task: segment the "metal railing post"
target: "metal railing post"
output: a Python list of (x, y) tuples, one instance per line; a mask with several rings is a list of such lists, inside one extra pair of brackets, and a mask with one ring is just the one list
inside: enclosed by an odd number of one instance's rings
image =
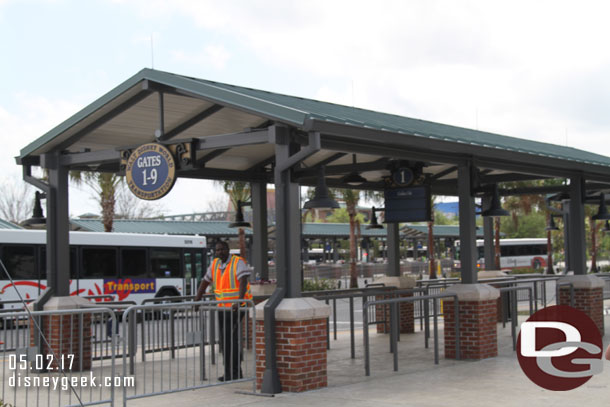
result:
[(350, 344), (351, 358), (355, 360), (355, 342), (354, 321), (354, 299), (351, 295), (349, 298), (349, 302), (350, 324)]

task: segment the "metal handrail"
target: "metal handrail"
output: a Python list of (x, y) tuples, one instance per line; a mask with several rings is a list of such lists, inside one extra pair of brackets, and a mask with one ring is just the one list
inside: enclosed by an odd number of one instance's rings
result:
[[(334, 340), (337, 340), (337, 327), (336, 300), (341, 299), (349, 299), (350, 328), (350, 342), (351, 358), (355, 360), (355, 338), (354, 315), (354, 298), (361, 298), (364, 303), (364, 297), (373, 296), (396, 296), (406, 294), (411, 294), (422, 293), (427, 294), (427, 289), (423, 288), (403, 289), (399, 289), (396, 287), (376, 287), (369, 289), (360, 289), (340, 290), (335, 294), (330, 290), (326, 292), (322, 291), (314, 292), (307, 292), (311, 296), (317, 300), (324, 301), (328, 304), (332, 300), (333, 318), (333, 330)], [(330, 325), (327, 320), (327, 349), (330, 349)], [(384, 323), (388, 321), (376, 321), (376, 323), (382, 322)], [(430, 332), (426, 332), (428, 338)]]
[(370, 377), (370, 357), (369, 340), (368, 321), (366, 321), (368, 317), (368, 307), (375, 305), (383, 305), (387, 304), (391, 306), (390, 327), (390, 331), (391, 351), (393, 352), (394, 364), (394, 371), (398, 371), (398, 355), (397, 346), (399, 325), (397, 304), (404, 302), (412, 302), (424, 300), (433, 300), (434, 336), (435, 347), (434, 351), (435, 357), (435, 364), (439, 363), (438, 346), (438, 324), (436, 308), (436, 299), (445, 298), (453, 298), (455, 309), (455, 319), (454, 323), (456, 336), (456, 359), (460, 360), (460, 331), (459, 304), (457, 294), (439, 294), (435, 295), (429, 295), (417, 297), (401, 297), (390, 299), (370, 301), (366, 301), (363, 305), (363, 337), (365, 356), (365, 375)]
[(530, 317), (533, 313), (532, 296), (532, 287), (524, 287), (514, 286), (512, 287), (508, 287), (498, 288), (501, 294), (507, 292), (510, 296), (510, 304), (512, 309), (511, 328), (511, 333), (513, 344), (513, 350), (516, 350), (517, 337), (516, 336), (516, 329), (518, 322), (518, 310), (516, 294), (517, 291), (528, 290), (529, 308), (529, 313)]
[[(136, 345), (136, 326), (138, 314), (148, 312), (167, 312), (171, 314), (170, 321), (175, 313), (199, 309), (199, 318), (203, 321), (203, 314), (208, 311), (214, 313), (223, 309), (218, 306), (224, 304), (241, 304), (239, 309), (244, 312), (251, 309), (252, 315), (252, 340), (253, 352), (252, 374), (251, 378), (238, 379), (234, 381), (253, 381), (253, 393), (257, 382), (255, 381), (257, 360), (256, 347), (256, 309), (252, 300), (236, 299), (236, 300), (188, 302), (138, 305), (131, 306), (124, 311), (123, 326), (123, 331), (128, 333), (128, 339), (123, 341), (123, 375), (126, 376), (129, 364), (130, 374), (134, 374)], [(193, 385), (166, 390), (156, 391), (153, 387), (152, 392), (139, 393), (131, 396), (127, 395), (127, 388), (123, 388), (123, 399), (127, 400), (161, 394), (194, 389), (209, 386), (207, 385), (197, 385)], [(199, 355), (199, 373), (200, 377), (205, 377), (205, 331), (202, 327)], [(169, 348), (158, 349), (160, 352), (169, 351), (173, 360), (177, 348), (185, 345), (176, 344), (174, 328), (171, 323), (169, 333), (171, 337)], [(238, 336), (242, 337), (241, 324), (238, 324)], [(215, 325), (212, 318), (210, 328)], [(142, 344), (146, 340), (142, 338)], [(143, 348), (142, 354), (146, 353)], [(214, 354), (213, 348), (210, 353)]]

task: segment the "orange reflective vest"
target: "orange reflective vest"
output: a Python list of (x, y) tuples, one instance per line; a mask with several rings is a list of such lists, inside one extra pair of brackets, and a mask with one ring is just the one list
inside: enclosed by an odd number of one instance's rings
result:
[[(237, 263), (244, 260), (240, 257), (232, 254), (225, 268), (221, 268), (221, 260), (217, 258), (213, 260), (212, 267), (212, 274), (215, 287), (214, 291), (216, 300), (218, 301), (239, 299), (239, 283), (236, 276)], [(244, 299), (252, 299), (249, 282), (248, 282)], [(233, 303), (226, 303), (224, 304), (219, 304), (220, 307), (231, 307)]]

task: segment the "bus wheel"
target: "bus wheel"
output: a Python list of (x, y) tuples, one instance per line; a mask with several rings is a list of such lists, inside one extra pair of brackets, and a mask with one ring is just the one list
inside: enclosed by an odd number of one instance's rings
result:
[(166, 285), (168, 286), (162, 286), (159, 290), (155, 295), (155, 298), (168, 297), (179, 297), (180, 295), (179, 291), (175, 288), (177, 287)]
[[(179, 291), (173, 286), (162, 286), (159, 290), (155, 295), (155, 298), (172, 297), (179, 297), (180, 295)], [(160, 311), (154, 311), (154, 319), (169, 319), (169, 313), (165, 310), (162, 314)], [(173, 301), (161, 301), (156, 304), (163, 303), (170, 303)]]

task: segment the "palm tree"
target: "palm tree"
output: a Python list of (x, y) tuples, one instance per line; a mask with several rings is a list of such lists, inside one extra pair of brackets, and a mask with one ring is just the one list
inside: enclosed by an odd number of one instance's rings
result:
[(356, 218), (357, 213), (356, 209), (360, 196), (360, 191), (351, 189), (341, 189), (339, 190), (340, 195), (345, 202), (349, 218), (350, 232), (350, 288), (358, 288), (356, 263), (357, 257), (356, 229), (358, 225)]
[(593, 217), (597, 208), (596, 206), (587, 205), (585, 208), (585, 214), (589, 219), (589, 223), (591, 247), (590, 251), (591, 257), (591, 272), (598, 272), (597, 263), (597, 253), (599, 249), (600, 245), (597, 238), (599, 231), (604, 224), (603, 222), (597, 222)]
[(93, 188), (96, 194), (102, 210), (102, 221), (105, 233), (113, 231), (113, 222), (115, 214), (116, 195), (117, 189), (123, 181), (124, 178), (114, 173), (108, 173), (81, 171), (70, 171), (70, 178), (78, 184), (83, 182)]
[[(434, 210), (431, 210), (431, 220), (427, 222), (428, 228), (428, 246), (429, 268), (429, 279), (437, 279), (436, 269), (435, 254), (435, 247), (433, 227), (434, 225)], [(434, 202), (436, 200), (436, 196), (431, 196), (431, 205), (434, 209)]]

